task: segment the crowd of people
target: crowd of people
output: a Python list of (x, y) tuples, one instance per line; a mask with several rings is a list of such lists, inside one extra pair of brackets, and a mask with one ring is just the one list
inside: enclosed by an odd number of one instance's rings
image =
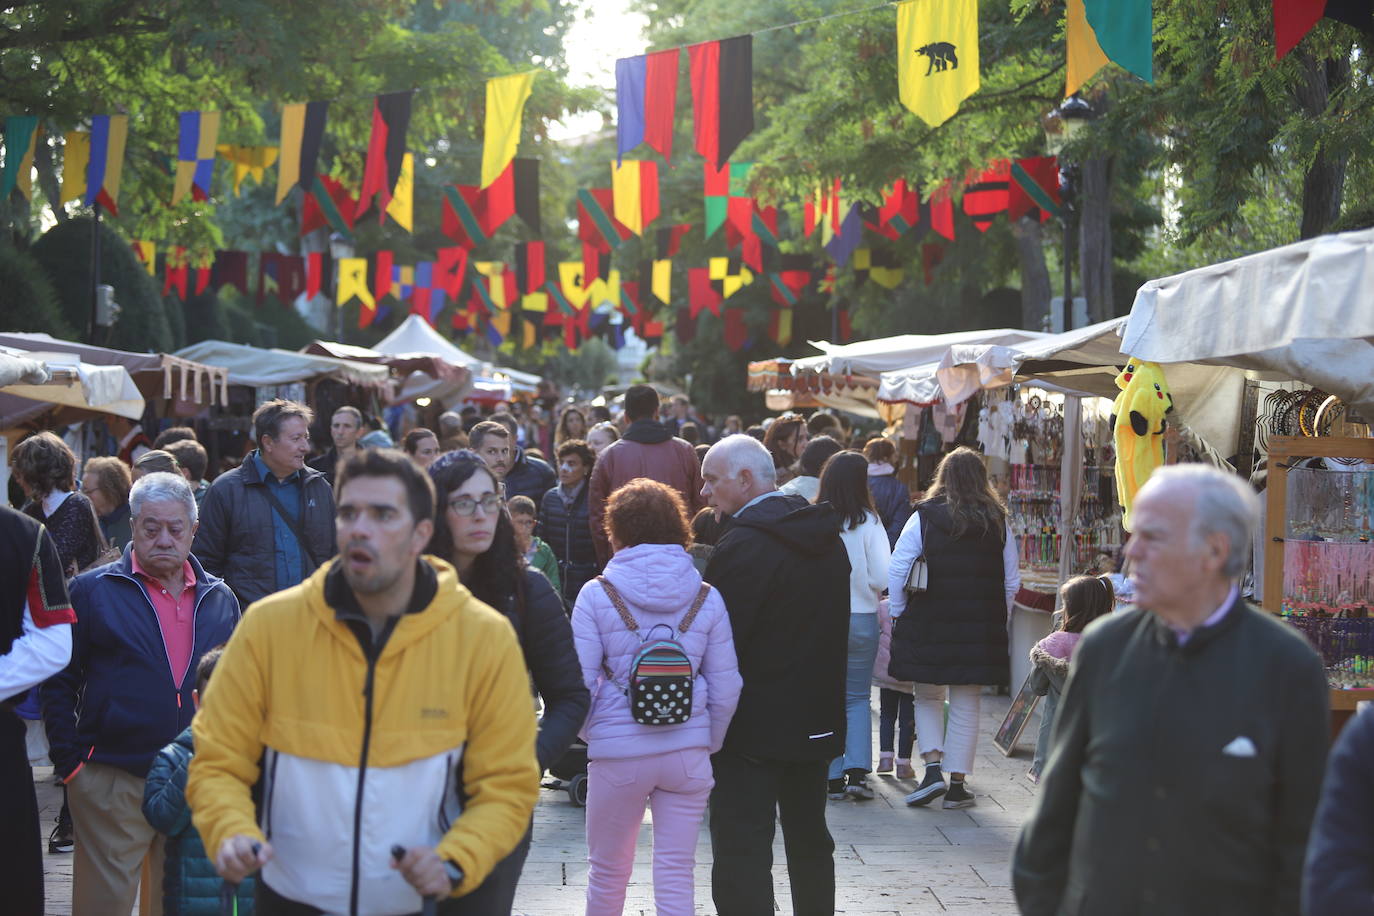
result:
[[(773, 838), (781, 823), (794, 914), (835, 912), (835, 862), (826, 806), (871, 801), (874, 771), (909, 781), (908, 806), (972, 807), (981, 697), (1010, 683), (1008, 620), (1021, 580), (1006, 507), (973, 449), (950, 450), (921, 494), (899, 477), (899, 450), (883, 435), (862, 436), (833, 414), (785, 415), (758, 426), (703, 421), (685, 398), (634, 385), (617, 417), (603, 407), (450, 412), (393, 437), (351, 405), (332, 411), (328, 449), (314, 448), (310, 406), (279, 399), (252, 414), (252, 451), (209, 481), (207, 452), (190, 427), (169, 427), (150, 440), (135, 424), (112, 423), (110, 455), (78, 462), (63, 438), (39, 432), (12, 449), (12, 470), (26, 497), (20, 511), (0, 509), (0, 564), (21, 574), (0, 598), (0, 747), (0, 876), (15, 914), (44, 912), (40, 832), (29, 759), (47, 756), (65, 792), (48, 850), (73, 853), (73, 913), (129, 913), (143, 877), (148, 912), (289, 914), (510, 913), (534, 836), (532, 812), (545, 771), (586, 770), (587, 914), (621, 914), (646, 807), (653, 813), (653, 890), (659, 914), (694, 913), (697, 837), (709, 813), (712, 900), (720, 916), (774, 913)], [(1095, 912), (1293, 912), (1336, 913), (1372, 897), (1374, 862), (1349, 844), (1370, 833), (1339, 800), (1321, 799), (1328, 711), (1321, 662), (1298, 635), (1238, 599), (1258, 509), (1252, 492), (1219, 471), (1180, 465), (1159, 472), (1139, 493), (1128, 551), (1139, 609), (1118, 612), (1110, 579), (1084, 575), (1063, 584), (1063, 625), (1032, 650), (1038, 690), (1050, 698), (1032, 771), (1042, 785), (1012, 865), (1017, 900), (1026, 913)], [(1368, 715), (1351, 726), (1333, 758), (1331, 786), (1361, 783), (1374, 748)], [(871, 726), (873, 689), (879, 696), (878, 761)]]

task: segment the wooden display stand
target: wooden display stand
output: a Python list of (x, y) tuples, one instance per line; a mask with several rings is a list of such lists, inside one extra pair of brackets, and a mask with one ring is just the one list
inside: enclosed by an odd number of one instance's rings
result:
[[(1275, 614), (1280, 613), (1283, 601), (1284, 564), (1285, 556), (1284, 546), (1287, 521), (1287, 475), (1291, 461), (1298, 458), (1354, 458), (1374, 462), (1374, 438), (1300, 437), (1271, 437), (1268, 441), (1268, 469), (1266, 491), (1266, 508), (1264, 580), (1263, 587), (1265, 609)], [(1359, 701), (1374, 700), (1374, 688), (1356, 689), (1331, 689), (1330, 694), (1333, 739), (1354, 712)]]

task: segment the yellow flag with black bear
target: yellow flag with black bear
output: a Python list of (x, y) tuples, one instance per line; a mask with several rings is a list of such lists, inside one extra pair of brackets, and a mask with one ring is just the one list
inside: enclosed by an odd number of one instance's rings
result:
[(906, 0), (898, 4), (897, 32), (899, 96), (903, 104), (932, 127), (940, 126), (957, 111), (962, 101), (979, 89), (978, 0)]

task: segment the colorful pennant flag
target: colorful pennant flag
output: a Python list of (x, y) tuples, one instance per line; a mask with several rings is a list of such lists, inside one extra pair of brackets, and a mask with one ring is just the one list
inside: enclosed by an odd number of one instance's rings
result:
[(733, 38), (690, 46), (689, 53), (695, 132), (695, 148), (708, 162), (719, 168), (725, 165), (742, 140), (754, 130), (752, 78), (752, 35), (744, 35)]
[(233, 187), (235, 196), (240, 195), (240, 186), (245, 177), (251, 176), (256, 184), (262, 184), (265, 174), (265, 169), (271, 166), (278, 160), (279, 148), (274, 146), (253, 146), (220, 144), (215, 148), (219, 155), (233, 165)]
[(1152, 49), (1153, 27), (1152, 0), (1084, 0), (1086, 20), (1093, 31), (1101, 50), (1109, 59), (1147, 82), (1152, 82)]
[(675, 49), (617, 60), (615, 69), (617, 110), (617, 160), (642, 143), (646, 143), (669, 161), (671, 156), (680, 49)]
[(1006, 211), (1009, 204), (1010, 182), (1010, 162), (1005, 159), (989, 163), (988, 168), (972, 176), (964, 191), (962, 203), (963, 210), (980, 232), (986, 232), (991, 226), (996, 214)]
[(720, 292), (722, 300), (730, 298), (743, 287), (752, 283), (754, 276), (742, 263), (740, 258), (714, 257), (708, 260), (708, 275)]
[(340, 258), (339, 263), (339, 273), (336, 297), (336, 305), (343, 306), (356, 297), (365, 311), (370, 310), (375, 312), (376, 302), (368, 283), (368, 266), (366, 258)]
[(745, 323), (742, 308), (726, 308), (723, 315), (724, 323), (723, 338), (726, 345), (732, 352), (737, 352), (749, 343), (748, 327)]
[(486, 188), (498, 179), (515, 157), (519, 144), (524, 106), (531, 93), (533, 81), (538, 71), (529, 72), (491, 79), (486, 83), (486, 106), (483, 153), (480, 188)]
[(1057, 157), (1035, 157), (1015, 160), (1010, 169), (1011, 180), (1008, 209), (1008, 219), (1014, 222), (1033, 210), (1038, 210), (1040, 222), (1044, 222), (1060, 214), (1060, 200)]
[(703, 268), (689, 268), (688, 275), (690, 318), (694, 321), (703, 309), (708, 309), (719, 317), (722, 294), (713, 283), (709, 267)]
[(400, 226), (409, 232), (413, 232), (414, 155), (407, 151), (403, 157), (401, 167), (394, 190), (394, 195), (384, 211)]
[(308, 299), (312, 300), (323, 292), (323, 282), (326, 275), (326, 260), (329, 256), (328, 252), (321, 252), (317, 251), (306, 254), (306, 285), (305, 294)]
[(939, 127), (955, 113), (962, 102), (979, 89), (978, 0), (905, 0), (897, 5), (897, 63), (899, 94), (902, 103), (931, 127)]
[(327, 225), (335, 232), (346, 238), (351, 238), (351, 229), (355, 223), (358, 210), (358, 202), (339, 181), (327, 175), (316, 174), (313, 179), (313, 185), (302, 198), (301, 237)]
[(66, 135), (66, 151), (61, 202), (80, 199), (84, 206), (100, 205), (114, 215), (118, 215), (117, 204), (127, 133), (127, 115), (98, 115), (91, 118), (91, 131), (74, 131)]
[(308, 194), (315, 186), (316, 165), (327, 119), (328, 102), (290, 103), (283, 106), (276, 204), (280, 205), (292, 188), (299, 184)]
[(164, 284), (162, 290), (162, 295), (166, 296), (175, 291), (180, 299), (184, 301), (188, 294), (189, 270), (185, 247), (176, 246), (167, 253), (164, 265)]
[(196, 201), (208, 200), (211, 188), (220, 120), (219, 112), (184, 111), (179, 114), (179, 134), (178, 153), (172, 199), (172, 204), (176, 206), (189, 192)]
[(578, 239), (594, 246), (600, 251), (610, 252), (631, 236), (631, 232), (614, 218), (614, 194), (611, 188), (578, 189), (577, 196), (577, 211), (579, 223)]
[(649, 292), (664, 306), (671, 304), (671, 292), (672, 264), (671, 260), (663, 259), (650, 262)]
[(511, 165), (489, 188), (481, 189), (473, 185), (448, 185), (443, 188), (442, 232), (461, 246), (470, 249), (487, 241), (516, 211), (515, 166)]
[(742, 207), (747, 214), (751, 205), (748, 184), (748, 174), (754, 163), (750, 162), (728, 163), (718, 168), (708, 160), (704, 167), (705, 209), (705, 237), (710, 238), (728, 219), (733, 207)]
[(543, 241), (531, 241), (517, 244), (515, 248), (515, 266), (519, 292), (523, 295), (533, 294), (544, 286), (546, 277), (545, 247)]
[(26, 197), (31, 197), (31, 173), (37, 133), (38, 120), (37, 116), (10, 116), (5, 119), (4, 133), (5, 165), (0, 177), (0, 202), (7, 200), (13, 190), (19, 186), (24, 192)]
[(1108, 63), (1108, 59), (1098, 42), (1097, 37), (1087, 18), (1083, 0), (1067, 0), (1066, 11), (1066, 79), (1065, 98), (1073, 95), (1104, 66)]
[(938, 234), (951, 241), (955, 239), (955, 231), (953, 211), (952, 183), (948, 180), (928, 197), (926, 210), (930, 221), (930, 228)]
[(217, 291), (227, 285), (235, 286), (242, 295), (247, 295), (248, 253), (243, 251), (216, 251), (212, 267), (211, 286)]
[(786, 347), (791, 343), (792, 336), (793, 315), (791, 309), (781, 308), (772, 311), (770, 316), (769, 335), (780, 347)]
[(658, 163), (653, 161), (627, 160), (611, 165), (614, 218), (635, 235), (642, 235), (646, 226), (657, 218), (660, 212)]
[(540, 163), (539, 159), (523, 158), (515, 158), (512, 177), (515, 214), (538, 236), (542, 234), (542, 223), (539, 204), (540, 184), (539, 171)]
[(469, 251), (462, 247), (448, 247), (438, 249), (436, 253), (437, 258), (435, 282), (435, 288), (443, 290), (448, 297), (456, 302), (460, 297), (467, 266)]
[(859, 247), (862, 239), (862, 227), (863, 221), (857, 204), (851, 204), (847, 213), (842, 219), (839, 230), (824, 247), (841, 268), (847, 265), (853, 252)]
[(136, 257), (143, 266), (149, 275), (156, 275), (156, 242), (145, 240), (136, 240), (130, 243)]
[(406, 138), (411, 112), (414, 89), (375, 96), (372, 116), (371, 133), (359, 198), (359, 214), (363, 213), (378, 199), (379, 224), (383, 222), (401, 174), (406, 152)]
[(675, 226), (658, 229), (655, 234), (656, 250), (656, 259), (665, 259), (673, 257), (679, 253), (682, 239), (691, 230), (691, 224), (680, 224)]

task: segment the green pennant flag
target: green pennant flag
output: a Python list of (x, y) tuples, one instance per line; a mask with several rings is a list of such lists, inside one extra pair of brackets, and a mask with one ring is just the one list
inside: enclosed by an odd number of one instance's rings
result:
[(3, 171), (0, 175), (0, 202), (6, 200), (19, 182), (21, 175), (21, 164), (31, 164), (30, 153), (38, 121), (37, 116), (10, 116), (5, 119), (4, 135), (5, 163)]
[(1147, 82), (1152, 82), (1152, 53), (1153, 21), (1151, 0), (1084, 0), (1087, 21), (1095, 34), (1101, 50), (1109, 59)]
[(705, 165), (704, 183), (705, 223), (705, 237), (710, 238), (728, 219), (730, 198), (749, 198), (748, 175), (753, 163), (749, 162), (728, 163), (717, 169), (709, 160)]

